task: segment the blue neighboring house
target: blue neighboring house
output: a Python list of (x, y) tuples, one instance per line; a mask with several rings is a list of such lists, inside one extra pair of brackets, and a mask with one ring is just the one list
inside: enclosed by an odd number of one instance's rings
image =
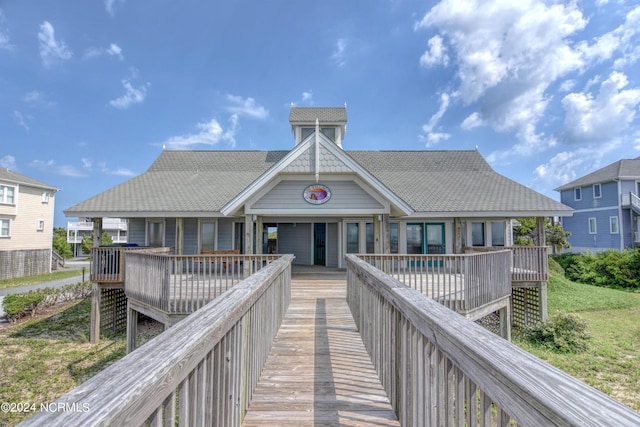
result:
[(572, 217), (562, 217), (561, 221), (565, 230), (571, 232), (569, 239), (571, 246), (570, 252), (581, 252), (588, 251), (595, 253), (607, 250), (621, 250), (640, 246), (640, 175), (640, 157), (633, 159), (622, 159), (557, 188), (560, 193), (560, 202), (575, 209)]

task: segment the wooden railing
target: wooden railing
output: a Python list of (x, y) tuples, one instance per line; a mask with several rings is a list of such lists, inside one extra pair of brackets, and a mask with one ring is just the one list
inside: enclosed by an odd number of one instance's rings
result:
[(129, 247), (95, 247), (91, 248), (90, 279), (92, 283), (124, 284), (124, 253), (130, 251), (138, 251), (142, 250), (150, 252), (169, 252), (172, 248), (154, 248), (133, 246)]
[(509, 247), (464, 247), (465, 253), (482, 253), (505, 250), (506, 249), (511, 250), (513, 255), (511, 271), (513, 282), (544, 282), (548, 281), (548, 248), (545, 246), (513, 246)]
[(60, 267), (64, 267), (65, 265), (65, 260), (59, 253), (54, 250), (52, 250), (52, 270), (56, 270)]
[(194, 312), (247, 277), (281, 257), (281, 255), (188, 255), (156, 254), (143, 251), (126, 252), (126, 267), (125, 292), (127, 296), (170, 314), (186, 314)]
[(291, 269), (292, 255), (285, 255), (280, 258), (158, 336), (118, 361), (50, 405), (53, 411), (41, 411), (24, 421), (21, 426), (112, 426), (169, 425), (194, 426), (207, 425), (240, 426), (272, 344), (289, 304), (291, 291)]
[(402, 425), (485, 426), (506, 426), (514, 422), (522, 426), (640, 426), (640, 414), (484, 329), (400, 282), (353, 255), (347, 255), (347, 299), (355, 321), (391, 403)]
[(509, 296), (511, 292), (511, 279), (509, 275), (511, 259), (511, 252), (506, 250), (487, 253), (452, 255), (414, 255), (358, 254), (357, 256), (408, 286), (453, 310), (460, 311), (466, 311), (473, 310)]

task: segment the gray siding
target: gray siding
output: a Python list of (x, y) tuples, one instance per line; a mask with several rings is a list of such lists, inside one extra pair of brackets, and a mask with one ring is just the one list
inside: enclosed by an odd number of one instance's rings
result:
[[(198, 243), (198, 220), (195, 218), (185, 218), (183, 221), (183, 234), (183, 254), (188, 255), (199, 254)], [(168, 246), (172, 246), (170, 245), (167, 243)]]
[(143, 246), (146, 244), (145, 239), (145, 218), (133, 218), (128, 220), (128, 243), (134, 244), (138, 244), (139, 246)]
[(228, 250), (233, 248), (233, 226), (234, 218), (226, 218), (218, 220), (218, 235), (217, 248), (220, 250)]
[(283, 254), (294, 254), (296, 257), (292, 263), (300, 265), (312, 265), (313, 263), (311, 248), (311, 224), (307, 223), (299, 223), (294, 226), (294, 224), (278, 224), (278, 253)]
[(339, 181), (324, 183), (320, 183), (330, 188), (331, 192), (331, 199), (326, 203), (319, 205), (313, 205), (305, 201), (303, 197), (303, 190), (312, 183), (309, 181), (282, 181), (261, 198), (251, 205), (251, 209), (257, 209), (280, 210), (285, 211), (295, 209), (312, 209), (317, 212), (329, 209), (348, 209), (354, 211), (358, 209), (383, 209), (382, 204), (372, 197), (362, 188), (352, 181)]

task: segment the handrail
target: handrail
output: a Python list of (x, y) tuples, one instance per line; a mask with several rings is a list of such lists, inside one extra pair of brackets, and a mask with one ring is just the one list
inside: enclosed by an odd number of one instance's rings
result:
[(548, 247), (544, 246), (531, 246), (518, 245), (507, 247), (464, 247), (465, 253), (484, 253), (503, 250), (511, 250), (513, 254), (511, 271), (513, 282), (544, 282), (548, 281)]
[(289, 304), (291, 291), (291, 269), (292, 255), (285, 255), (245, 280), (208, 304), (49, 405), (54, 411), (40, 411), (18, 425), (23, 426), (58, 425), (71, 426), (126, 426), (155, 425), (211, 425), (240, 426), (272, 344)]
[(473, 310), (511, 295), (511, 278), (509, 273), (511, 262), (511, 252), (506, 250), (485, 253), (434, 255), (378, 254), (357, 254), (356, 256), (362, 259), (408, 286), (451, 309), (459, 311)]
[(238, 255), (234, 254), (202, 255), (179, 255), (160, 253), (149, 253), (145, 251), (126, 252), (125, 281), (125, 295), (170, 314), (188, 314), (197, 310), (247, 277), (283, 256), (281, 255)]
[(446, 308), (353, 255), (347, 255), (347, 299), (357, 326), (384, 387), (402, 425), (508, 425), (512, 420), (523, 426), (640, 426), (640, 414), (604, 394)]
[(156, 248), (133, 246), (128, 247), (114, 246), (106, 246), (102, 247), (95, 247), (91, 248), (90, 280), (95, 283), (124, 284), (124, 253), (130, 251), (165, 252), (170, 251), (170, 248)]

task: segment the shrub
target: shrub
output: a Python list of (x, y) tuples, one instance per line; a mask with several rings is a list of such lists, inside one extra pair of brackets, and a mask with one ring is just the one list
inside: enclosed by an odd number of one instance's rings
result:
[(588, 342), (592, 336), (587, 332), (588, 326), (586, 322), (576, 315), (568, 313), (558, 312), (552, 316), (545, 322), (539, 322), (529, 327), (524, 330), (524, 338), (534, 344), (550, 350), (562, 353), (577, 353), (585, 351), (588, 347)]
[(30, 291), (25, 294), (11, 294), (4, 297), (3, 306), (8, 320), (14, 321), (30, 312), (35, 315), (36, 308), (44, 299), (43, 293), (35, 291)]
[(13, 322), (29, 314), (34, 315), (37, 311), (53, 305), (60, 302), (86, 298), (91, 292), (91, 286), (90, 282), (80, 282), (73, 284), (69, 284), (61, 288), (42, 288), (23, 294), (11, 294), (4, 297), (3, 306), (8, 320)]

